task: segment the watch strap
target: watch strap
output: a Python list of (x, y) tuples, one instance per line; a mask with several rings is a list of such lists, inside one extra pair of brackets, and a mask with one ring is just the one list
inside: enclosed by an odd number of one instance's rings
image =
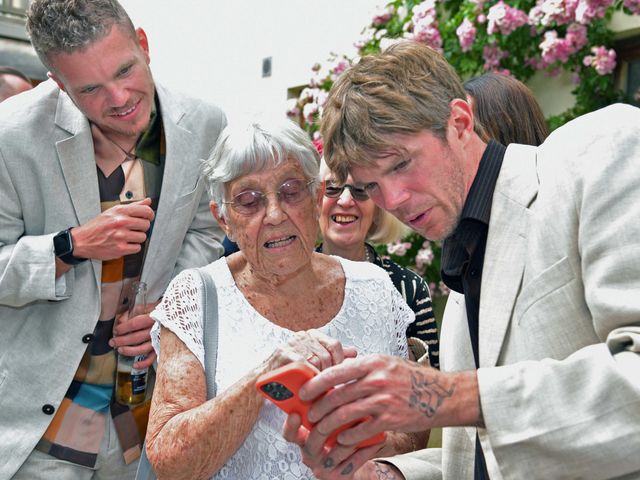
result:
[(57, 257), (65, 263), (69, 265), (76, 265), (88, 260), (85, 258), (78, 258), (73, 255), (73, 243), (71, 233), (71, 228), (59, 232), (54, 237), (53, 241), (54, 245), (54, 252)]

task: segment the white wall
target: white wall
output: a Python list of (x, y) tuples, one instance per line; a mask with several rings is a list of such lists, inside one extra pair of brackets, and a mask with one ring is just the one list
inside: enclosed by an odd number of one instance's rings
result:
[[(362, 29), (369, 24), (376, 6), (386, 4), (385, 0), (187, 0), (179, 2), (166, 0), (121, 0), (136, 26), (144, 28), (149, 38), (152, 66), (156, 80), (168, 86), (214, 102), (221, 106), (231, 118), (238, 115), (285, 115), (287, 88), (307, 83), (310, 77), (312, 63), (325, 61), (331, 52), (354, 54), (353, 44)], [(272, 56), (272, 77), (262, 78), (262, 58)]]

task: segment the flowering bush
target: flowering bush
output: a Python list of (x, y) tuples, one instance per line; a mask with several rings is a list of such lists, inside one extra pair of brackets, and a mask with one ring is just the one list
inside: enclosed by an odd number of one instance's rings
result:
[[(393, 0), (379, 9), (354, 44), (358, 56), (374, 53), (401, 39), (414, 39), (441, 51), (463, 79), (489, 71), (500, 71), (526, 82), (538, 70), (552, 77), (563, 71), (571, 72), (575, 83), (575, 105), (562, 114), (548, 119), (550, 128), (554, 129), (572, 118), (623, 99), (623, 93), (615, 88), (613, 73), (616, 66), (616, 53), (612, 46), (613, 36), (607, 25), (614, 11), (621, 10), (630, 15), (640, 15), (640, 0)], [(297, 120), (309, 133), (318, 147), (322, 145), (317, 125), (333, 81), (356, 59), (333, 53), (325, 65), (316, 64), (312, 67), (313, 75), (308, 85), (292, 103), (287, 115)], [(434, 296), (447, 292), (441, 288), (439, 267), (440, 245), (426, 241), (415, 233), (397, 243), (380, 247), (380, 252), (424, 275), (431, 285)]]

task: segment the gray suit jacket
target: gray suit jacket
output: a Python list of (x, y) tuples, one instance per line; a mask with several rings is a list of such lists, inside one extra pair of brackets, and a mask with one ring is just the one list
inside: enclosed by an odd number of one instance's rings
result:
[[(616, 104), (580, 118), (555, 131), (540, 148), (512, 145), (508, 148), (494, 194), (482, 280), (479, 329), (480, 368), (478, 374), (481, 404), (486, 426), (479, 431), (491, 479), (577, 479), (640, 478), (640, 272), (640, 109)], [(444, 428), (442, 451), (423, 451), (391, 459), (409, 479), (441, 478), (459, 480), (472, 479), (476, 428)], [(441, 335), (441, 368), (446, 371), (474, 369), (463, 296), (452, 292), (446, 308)]]
[[(89, 123), (72, 102), (53, 82), (48, 81), (31, 91), (2, 103), (0, 107), (0, 478), (9, 478), (28, 456), (53, 418), (43, 412), (43, 405), (59, 406), (87, 346), (82, 340), (85, 334), (93, 332), (100, 310), (101, 261), (88, 261), (72, 268), (56, 286), (52, 237), (60, 230), (82, 224), (101, 213), (92, 138)], [(226, 121), (224, 114), (217, 108), (157, 87), (167, 146), (162, 189), (152, 235), (141, 278), (149, 285), (149, 301), (159, 298), (171, 279), (182, 269), (207, 264), (221, 256), (222, 231), (211, 216), (200, 170), (200, 160), (208, 155)]]

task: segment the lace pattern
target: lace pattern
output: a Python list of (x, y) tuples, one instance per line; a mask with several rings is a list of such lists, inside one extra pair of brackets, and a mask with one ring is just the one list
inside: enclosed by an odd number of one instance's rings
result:
[[(346, 345), (355, 347), (361, 355), (377, 353), (407, 357), (406, 328), (414, 319), (414, 315), (392, 284), (384, 270), (365, 262), (353, 262), (335, 257), (341, 262), (346, 278), (344, 302), (338, 314), (319, 330)], [(213, 277), (218, 291), (219, 317), (219, 342), (216, 384), (219, 395), (269, 356), (276, 346), (285, 343), (294, 332), (275, 325), (259, 314), (249, 303), (236, 286), (225, 257), (205, 267)], [(266, 399), (258, 420), (240, 448), (213, 478), (217, 479), (300, 480), (314, 478), (311, 472), (302, 462), (298, 447), (286, 442), (280, 434), (286, 415)], [(159, 356), (159, 324), (169, 329), (177, 335), (202, 363), (204, 355), (202, 340), (202, 309), (200, 304), (202, 283), (197, 273), (187, 270), (176, 277), (169, 286), (162, 302), (151, 315), (157, 322), (152, 331), (152, 342)]]

